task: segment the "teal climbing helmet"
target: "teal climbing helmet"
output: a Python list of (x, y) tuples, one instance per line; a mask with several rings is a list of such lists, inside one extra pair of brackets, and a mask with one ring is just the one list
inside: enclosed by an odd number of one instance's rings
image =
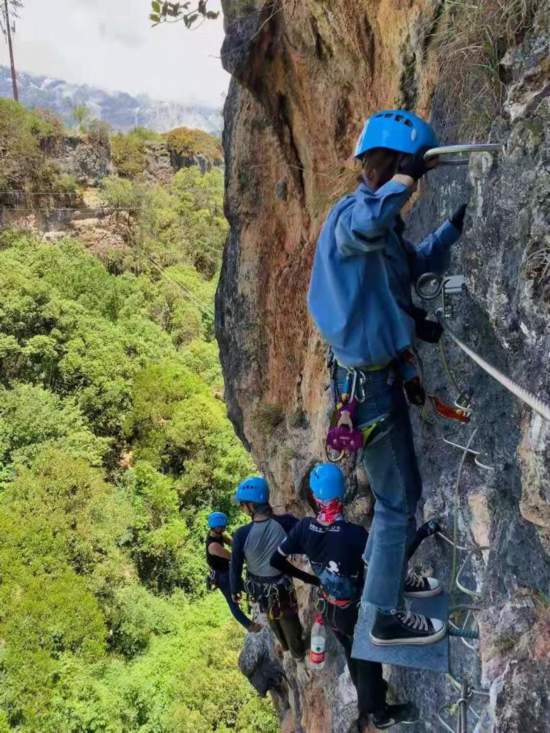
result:
[(310, 488), (316, 500), (325, 502), (335, 499), (340, 499), (344, 497), (346, 489), (345, 480), (343, 473), (339, 466), (332, 463), (322, 463), (316, 465), (310, 473), (309, 482)]
[(367, 152), (375, 148), (384, 148), (408, 154), (414, 154), (423, 147), (433, 148), (439, 145), (437, 137), (432, 127), (416, 114), (403, 110), (384, 110), (373, 115), (366, 120), (363, 130), (358, 140), (354, 154), (358, 159)]
[(222, 512), (218, 512), (216, 511), (209, 514), (207, 521), (209, 528), (213, 529), (215, 528), (226, 527), (228, 523), (228, 517)]
[(245, 502), (249, 502), (257, 504), (264, 504), (269, 502), (269, 489), (268, 484), (265, 478), (260, 476), (249, 476), (241, 482), (237, 488), (234, 498), (236, 502), (240, 503)]

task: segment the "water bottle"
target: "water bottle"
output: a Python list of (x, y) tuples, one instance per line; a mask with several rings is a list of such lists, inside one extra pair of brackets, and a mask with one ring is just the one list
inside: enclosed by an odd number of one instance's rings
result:
[(317, 671), (323, 669), (325, 663), (326, 653), (326, 631), (323, 618), (321, 614), (316, 614), (314, 623), (311, 630), (310, 650), (309, 659), (309, 666), (311, 670)]

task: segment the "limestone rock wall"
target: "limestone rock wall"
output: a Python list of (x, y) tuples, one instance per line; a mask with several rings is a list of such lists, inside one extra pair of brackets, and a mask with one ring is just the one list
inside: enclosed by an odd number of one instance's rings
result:
[[(323, 345), (308, 318), (305, 299), (316, 238), (327, 210), (339, 194), (353, 185), (354, 173), (345, 164), (365, 116), (379, 108), (403, 106), (431, 116), (443, 142), (502, 141), (503, 154), (473, 156), (468, 167), (439, 169), (431, 175), (415, 205), (407, 236), (417, 240), (467, 199), (470, 203), (465, 234), (454, 250), (451, 272), (466, 275), (467, 292), (453, 298), (453, 329), (472, 347), (527, 388), (549, 401), (548, 365), (550, 356), (548, 198), (549, 89), (547, 3), (508, 3), (522, 13), (500, 20), (512, 24), (499, 35), (493, 21), (494, 83), (476, 98), (467, 54), (453, 65), (441, 39), (453, 37), (452, 3), (426, 0), (284, 0), (273, 2), (226, 0), (223, 60), (233, 79), (225, 110), (226, 212), (231, 225), (217, 299), (217, 332), (224, 370), (229, 413), (239, 434), (271, 482), (276, 506), (305, 514), (308, 510), (303, 488), (309, 467), (322, 457), (329, 405)], [(479, 714), (485, 707), (492, 731), (544, 731), (550, 729), (547, 687), (549, 667), (549, 425), (507, 393), (446, 341), (446, 356), (458, 384), (474, 390), (474, 415), (470, 427), (432, 424), (415, 413), (414, 422), (424, 484), (422, 518), (439, 517), (451, 534), (455, 525), (461, 544), (490, 548), (473, 553), (460, 576), (465, 586), (479, 593), (475, 598), (455, 593), (454, 602), (474, 604), (482, 638), (469, 649), (460, 640), (451, 640), (453, 676), (490, 691), (490, 697), (474, 698), (473, 707)], [(295, 731), (316, 732), (347, 731), (354, 717), (354, 696), (336, 646), (323, 675), (308, 680), (290, 668), (284, 671), (295, 688), (288, 701)], [(392, 670), (391, 682), (399, 697), (410, 695), (421, 707), (425, 723), (409, 730), (443, 730), (436, 711), (459, 698), (451, 680), (424, 672)], [(423, 567), (449, 583), (453, 548), (432, 538), (417, 555)], [(454, 399), (457, 392), (443, 368), (436, 346), (421, 349), (429, 388)], [(351, 491), (348, 514), (368, 525), (371, 500), (363, 473), (349, 465)], [(472, 444), (492, 471), (466, 460), (456, 487), (461, 452), (444, 443), (442, 437), (465, 445), (477, 428)], [(299, 588), (304, 623), (312, 620), (307, 588)], [(461, 87), (469, 92), (457, 96), (457, 71), (466, 74)]]

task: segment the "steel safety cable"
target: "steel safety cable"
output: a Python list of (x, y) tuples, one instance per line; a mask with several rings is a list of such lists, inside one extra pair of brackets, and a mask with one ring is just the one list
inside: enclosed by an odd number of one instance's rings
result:
[(543, 400), (512, 380), (493, 366), (455, 335), (446, 322), (443, 315), (440, 311), (438, 314), (445, 331), (456, 344), (475, 362), (487, 373), (515, 396), (530, 407), (542, 417), (546, 420), (550, 421), (550, 405)]

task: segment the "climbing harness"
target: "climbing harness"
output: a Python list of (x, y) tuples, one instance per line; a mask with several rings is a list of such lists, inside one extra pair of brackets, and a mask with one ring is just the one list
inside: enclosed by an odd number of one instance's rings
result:
[(261, 579), (252, 575), (250, 573), (244, 583), (244, 589), (249, 599), (254, 603), (258, 604), (260, 611), (267, 615), (268, 620), (275, 621), (281, 618), (288, 611), (296, 612), (298, 607), (297, 599), (291, 579), (284, 575), (270, 580)]
[[(338, 456), (339, 461), (345, 452), (352, 453), (358, 452), (363, 447), (363, 435), (362, 431), (355, 427), (355, 414), (358, 404), (358, 400), (344, 392), (336, 406), (335, 412), (327, 436), (327, 456), (331, 450)], [(356, 379), (356, 372), (353, 379)]]
[(338, 609), (343, 610), (349, 609), (352, 604), (360, 603), (356, 600), (346, 600), (338, 599), (328, 594), (322, 589), (322, 588), (318, 587), (315, 590), (313, 605), (315, 612), (327, 620), (330, 625), (336, 625), (335, 615)]
[(215, 571), (212, 567), (206, 576), (205, 581), (206, 587), (209, 592), (213, 591), (217, 589), (216, 575)]
[(346, 453), (354, 455), (364, 446), (364, 433), (355, 426), (355, 414), (358, 404), (364, 402), (365, 398), (364, 388), (365, 376), (361, 370), (355, 369), (348, 369), (346, 387), (344, 392), (340, 393), (337, 381), (337, 373), (338, 365), (331, 350), (329, 350), (328, 362), (331, 378), (332, 392), (335, 405), (327, 436), (325, 449), (328, 460), (332, 462), (340, 462)]
[[(473, 144), (462, 144), (442, 146), (432, 148), (426, 151), (423, 158), (427, 160), (434, 157), (439, 157), (439, 165), (467, 165), (469, 161), (468, 155), (472, 153), (483, 152), (497, 152), (502, 150), (502, 144), (494, 143), (475, 143)], [(448, 155), (452, 157), (440, 157)]]
[(324, 601), (330, 606), (334, 606), (339, 608), (344, 609), (348, 608), (354, 601), (350, 599), (341, 599), (334, 596), (328, 593), (322, 589), (319, 589), (319, 597)]

